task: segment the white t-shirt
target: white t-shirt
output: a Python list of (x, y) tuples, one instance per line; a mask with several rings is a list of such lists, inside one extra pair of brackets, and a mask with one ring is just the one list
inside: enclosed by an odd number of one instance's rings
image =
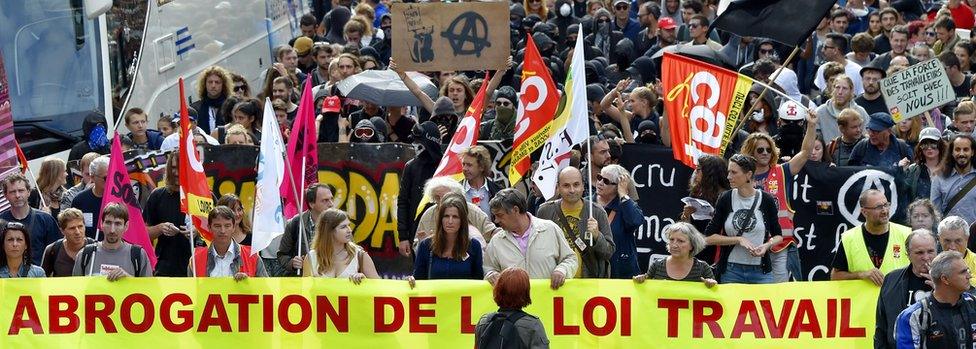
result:
[[(861, 66), (847, 59), (847, 64), (845, 67), (845, 74), (853, 80), (854, 88), (853, 95), (860, 95), (864, 93), (860, 72)], [(816, 74), (814, 83), (817, 88), (822, 91), (826, 88), (826, 82), (823, 77), (823, 73), (826, 65), (826, 62), (818, 67)]]

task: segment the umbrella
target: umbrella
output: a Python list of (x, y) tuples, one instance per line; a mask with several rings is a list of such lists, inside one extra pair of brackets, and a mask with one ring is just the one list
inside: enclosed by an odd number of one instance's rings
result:
[[(341, 93), (346, 97), (366, 101), (381, 106), (422, 106), (420, 100), (411, 92), (407, 88), (396, 72), (389, 70), (368, 70), (340, 81), (337, 85)], [(439, 93), (436, 87), (426, 75), (414, 72), (408, 72), (408, 77), (414, 81), (431, 99), (435, 99)]]
[(678, 54), (727, 69), (733, 68), (726, 62), (726, 58), (718, 51), (712, 49), (706, 45), (676, 44), (674, 45), (667, 46), (659, 50), (651, 57), (659, 66), (664, 53), (667, 52)]

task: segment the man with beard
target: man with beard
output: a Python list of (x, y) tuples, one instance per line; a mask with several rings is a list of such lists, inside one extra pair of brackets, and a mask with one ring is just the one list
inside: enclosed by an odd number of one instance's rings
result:
[(867, 126), (869, 138), (860, 140), (853, 148), (848, 166), (857, 166), (896, 167), (902, 161), (906, 159), (910, 161), (913, 157), (912, 149), (902, 140), (895, 137), (891, 130), (895, 123), (889, 114), (882, 112), (871, 115)]
[(943, 163), (938, 175), (932, 178), (931, 202), (946, 216), (956, 215), (962, 217), (968, 222), (976, 221), (976, 191), (972, 191), (976, 183), (976, 171), (973, 171), (973, 163), (976, 159), (974, 155), (973, 148), (976, 142), (971, 134), (956, 134), (950, 140), (950, 145), (948, 155)]
[[(558, 176), (557, 188), (559, 195), (558, 199), (543, 204), (538, 210), (538, 217), (555, 222), (560, 228), (565, 238), (583, 266), (577, 270), (573, 278), (609, 278), (610, 259), (615, 249), (608, 218), (605, 211), (589, 200), (582, 200), (583, 189), (582, 172), (577, 168), (570, 166), (561, 170)], [(627, 196), (622, 199), (627, 201)]]
[(872, 63), (861, 68), (860, 73), (864, 90), (864, 93), (855, 98), (854, 102), (865, 110), (869, 115), (880, 112), (886, 112), (887, 108), (880, 91), (880, 80), (886, 78), (886, 72), (872, 62)]
[(657, 22), (658, 29), (657, 32), (657, 42), (643, 54), (646, 56), (652, 56), (661, 49), (668, 46), (674, 45), (676, 41), (676, 34), (677, 26), (675, 21), (670, 17), (661, 17)]
[(909, 234), (905, 242), (905, 249), (908, 253), (910, 265), (893, 271), (886, 275), (883, 281), (877, 302), (874, 341), (874, 348), (895, 348), (894, 327), (898, 314), (907, 307), (928, 296), (932, 290), (928, 273), (929, 265), (937, 253), (935, 240), (930, 231), (924, 230), (916, 230)]
[(834, 139), (840, 135), (837, 119), (841, 111), (848, 108), (853, 109), (861, 115), (862, 122), (867, 123), (868, 115), (864, 109), (853, 102), (852, 94), (853, 86), (853, 81), (845, 75), (839, 75), (831, 81), (832, 85), (832, 97), (823, 104), (818, 107), (816, 111), (819, 121), (817, 128), (821, 133), (824, 139)]
[[(861, 67), (857, 64), (847, 59), (845, 54), (848, 50), (848, 40), (844, 35), (836, 33), (828, 33), (825, 41), (822, 47), (823, 54), (826, 61), (835, 62), (844, 67), (845, 73), (854, 83), (853, 94), (859, 94), (863, 93), (863, 87), (859, 74)], [(824, 74), (827, 64), (822, 64), (818, 69), (815, 76), (814, 84), (820, 91), (825, 91), (828, 83), (824, 78)], [(845, 20), (847, 15), (842, 15)]]
[(120, 203), (109, 203), (101, 212), (100, 230), (106, 235), (104, 241), (86, 246), (79, 253), (72, 272), (73, 276), (106, 276), (109, 281), (116, 281), (126, 277), (148, 277), (153, 275), (153, 270), (146, 253), (140, 246), (130, 244), (122, 240), (122, 236), (128, 228), (129, 218), (128, 209)]
[(442, 156), (441, 141), (441, 135), (437, 125), (430, 121), (426, 121), (415, 127), (413, 136), (414, 144), (419, 145), (416, 157), (407, 162), (402, 173), (397, 201), (397, 228), (399, 236), (399, 252), (404, 256), (410, 256), (412, 251), (412, 243), (416, 232), (415, 221), (418, 206), (423, 196), (423, 187), (425, 182), (432, 177)]
[(596, 187), (595, 183), (588, 183), (589, 178), (596, 180), (600, 175), (602, 168), (610, 164), (609, 144), (608, 140), (598, 136), (591, 136), (589, 140), (581, 149), (583, 154), (588, 154), (587, 161), (587, 166), (590, 173), (588, 177), (583, 179), (586, 192), (582, 193), (583, 197), (587, 197), (592, 193), (596, 193)]

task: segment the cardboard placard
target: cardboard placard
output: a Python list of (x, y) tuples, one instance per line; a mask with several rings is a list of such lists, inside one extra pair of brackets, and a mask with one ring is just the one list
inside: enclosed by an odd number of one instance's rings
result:
[(880, 81), (881, 91), (890, 114), (895, 122), (920, 115), (927, 111), (953, 101), (956, 95), (949, 81), (943, 65), (938, 59), (935, 58), (913, 65)]
[(406, 71), (436, 71), (500, 69), (505, 68), (510, 52), (510, 38), (508, 2), (464, 2), (460, 3), (393, 3), (391, 9), (392, 21), (392, 31), (397, 37), (393, 39), (392, 55), (400, 68)]

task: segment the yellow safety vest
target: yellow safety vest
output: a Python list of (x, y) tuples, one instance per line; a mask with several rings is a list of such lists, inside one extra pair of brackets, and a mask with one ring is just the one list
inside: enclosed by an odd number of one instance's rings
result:
[[(903, 246), (907, 237), (911, 232), (911, 228), (893, 223), (889, 223), (888, 240), (880, 270), (882, 274), (886, 274), (893, 270), (903, 267), (908, 266), (910, 263), (907, 249)], [(841, 240), (845, 250), (849, 272), (858, 272), (865, 271), (875, 268), (869, 256), (862, 232), (862, 225), (858, 225), (842, 234)]]

